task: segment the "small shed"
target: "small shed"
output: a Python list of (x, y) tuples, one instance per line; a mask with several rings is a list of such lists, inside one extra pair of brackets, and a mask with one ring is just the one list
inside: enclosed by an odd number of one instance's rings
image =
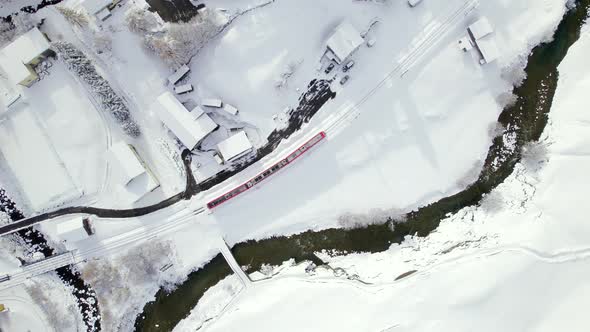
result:
[(202, 100), (202, 104), (203, 106), (219, 108), (222, 107), (222, 101), (219, 99), (207, 98), (209, 99), (204, 99)]
[(237, 116), (239, 112), (239, 110), (235, 107), (232, 105), (226, 103), (226, 104), (223, 105), (223, 110), (232, 115)]
[(83, 226), (83, 217), (72, 217), (60, 222), (56, 224), (56, 234), (59, 239), (63, 242), (67, 242), (71, 243), (79, 241), (84, 239), (89, 236), (85, 230)]
[(359, 32), (350, 22), (344, 21), (335, 30), (327, 42), (327, 47), (329, 51), (333, 53), (335, 61), (339, 64), (343, 62), (364, 43), (364, 41)]
[(190, 68), (186, 65), (184, 65), (179, 68), (171, 75), (168, 78), (168, 82), (173, 85), (175, 84), (183, 78), (190, 70)]
[(32, 67), (38, 64), (46, 57), (52, 54), (49, 42), (43, 33), (38, 28), (33, 28), (3, 48), (0, 52), (0, 67), (8, 79), (12, 84), (30, 87), (38, 77), (38, 76)]
[(180, 94), (188, 93), (189, 92), (193, 91), (193, 87), (192, 84), (185, 84), (177, 86), (174, 89), (175, 93)]
[(157, 99), (155, 110), (166, 127), (188, 148), (192, 150), (208, 135), (219, 126), (204, 112), (200, 113), (189, 112), (178, 100), (171, 92), (167, 91), (160, 95)]
[(245, 132), (241, 131), (237, 133), (221, 142), (217, 145), (219, 153), (225, 162), (229, 162), (233, 161), (242, 157), (252, 151), (253, 147)]

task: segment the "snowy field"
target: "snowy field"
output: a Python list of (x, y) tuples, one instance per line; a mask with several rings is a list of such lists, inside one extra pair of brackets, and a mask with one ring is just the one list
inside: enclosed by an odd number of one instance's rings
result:
[[(481, 207), (469, 207), (446, 219), (436, 231), (424, 238), (408, 238), (400, 245), (394, 245), (386, 252), (374, 254), (357, 254), (328, 258), (330, 267), (343, 267), (349, 275), (356, 274), (371, 286), (333, 276), (332, 272), (319, 268), (313, 276), (306, 276), (301, 265), (294, 267), (272, 279), (256, 283), (254, 287), (239, 295), (229, 308), (205, 331), (223, 331), (239, 329), (245, 331), (274, 331), (279, 324), (284, 331), (356, 331), (361, 330), (384, 331), (526, 331), (585, 331), (589, 323), (584, 309), (589, 305), (590, 288), (584, 277), (590, 272), (590, 226), (584, 216), (584, 209), (590, 183), (586, 175), (590, 137), (587, 130), (589, 117), (582, 107), (590, 101), (586, 92), (590, 87), (590, 68), (583, 67), (590, 51), (590, 30), (586, 28), (581, 39), (571, 49), (559, 68), (560, 80), (550, 115), (550, 121), (541, 141), (547, 152), (524, 160), (507, 180), (484, 199)], [(393, 279), (410, 270), (419, 271), (398, 281)]]
[[(491, 132), (502, 107), (499, 96), (511, 90), (511, 83), (504, 78), (508, 67), (523, 66), (521, 58), (527, 55), (533, 45), (551, 36), (564, 11), (564, 2), (540, 3), (531, 0), (526, 3), (502, 2), (498, 6), (486, 2), (454, 26), (447, 26), (445, 18), (462, 6), (464, 0), (441, 3), (425, 2), (413, 10), (401, 3), (385, 7), (355, 3), (351, 6), (366, 6), (366, 10), (378, 10), (383, 19), (373, 32), (378, 40), (384, 41), (370, 49), (362, 48), (353, 57), (357, 63), (351, 71), (351, 80), (338, 94), (335, 100), (328, 102), (304, 130), (309, 135), (325, 129), (329, 140), (316, 148), (290, 168), (249, 193), (215, 209), (212, 213), (230, 242), (279, 234), (288, 234), (310, 229), (343, 226), (337, 218), (345, 213), (365, 213), (377, 209), (402, 212), (418, 207), (459, 191), (476, 178), (491, 141)], [(464, 35), (466, 26), (475, 21), (478, 16), (487, 16), (496, 28), (495, 37), (502, 50), (501, 59), (487, 66), (480, 66), (472, 54), (462, 53), (457, 46), (457, 40)], [(428, 48), (422, 47), (424, 40), (440, 29), (447, 33), (439, 36), (436, 43), (427, 42)], [(409, 71), (400, 78), (403, 71), (390, 74), (400, 60)], [(403, 28), (407, 32), (392, 41), (383, 39)], [(279, 1), (261, 11), (282, 8)], [(323, 21), (310, 21), (309, 26), (323, 26)], [(309, 9), (309, 18), (314, 19), (313, 6), (302, 6)], [(263, 209), (259, 209), (259, 202), (272, 202)], [(303, 133), (290, 139), (303, 142)], [(524, 24), (534, 18), (535, 24)], [(354, 23), (356, 16), (348, 12)], [(224, 192), (215, 188), (211, 192)]]
[[(240, 108), (243, 119), (258, 125), (262, 131), (271, 131), (271, 116), (287, 106), (293, 106), (306, 84), (315, 77), (333, 78), (337, 96), (274, 154), (228, 182), (199, 195), (191, 200), (140, 218), (95, 221), (96, 235), (67, 247), (78, 249), (77, 255), (89, 259), (81, 268), (100, 267), (88, 275), (109, 313), (104, 318), (105, 325), (131, 329), (135, 316), (160, 287), (180, 280), (217, 254), (223, 237), (230, 243), (305, 230), (348, 226), (338, 218), (344, 214), (407, 211), (461, 190), (476, 177), (491, 140), (490, 132), (502, 107), (500, 96), (512, 87), (507, 74), (523, 60), (533, 46), (549, 37), (564, 13), (565, 1), (485, 1), (454, 25), (445, 19), (467, 2), (463, 0), (427, 1), (411, 10), (403, 0), (386, 4), (350, 1), (336, 5), (328, 0), (277, 1), (236, 18), (227, 29), (191, 61), (189, 80), (198, 89), (188, 98), (219, 97)], [(586, 184), (583, 180), (586, 120), (573, 101), (583, 105), (587, 88), (579, 83), (590, 76), (580, 64), (590, 50), (587, 33), (560, 69), (563, 72), (547, 137), (555, 143), (550, 146), (550, 162), (539, 172), (520, 166), (506, 184), (490, 195), (490, 202), (524, 201), (524, 204), (504, 203), (507, 209), (468, 208), (444, 221), (438, 230), (426, 238), (411, 238), (381, 254), (329, 257), (326, 253), (318, 253), (335, 267), (341, 267), (378, 286), (366, 286), (333, 277), (331, 272), (318, 271), (314, 278), (304, 277), (301, 266), (241, 292), (230, 277), (213, 289), (177, 330), (190, 331), (206, 324), (204, 322), (223, 311), (216, 324), (207, 327), (216, 330), (358, 330), (370, 326), (374, 331), (472, 329), (474, 326), (517, 331), (532, 325), (530, 322), (542, 315), (539, 329), (555, 330), (560, 314), (551, 301), (562, 304), (557, 309), (574, 315), (585, 306), (576, 306), (590, 290), (571, 276), (584, 275), (590, 270), (586, 255), (588, 232), (580, 212), (572, 208), (571, 202), (583, 203)], [(130, 207), (112, 194), (104, 152), (112, 138), (122, 139), (107, 114), (106, 125), (83, 91), (60, 65), (54, 64), (51, 74), (25, 93), (22, 105), (30, 105), (10, 116), (27, 116), (17, 133), (30, 132), (23, 147), (32, 150), (45, 167), (42, 174), (25, 158), (15, 144), (22, 138), (13, 136), (8, 145), (0, 144), (1, 151), (15, 160), (6, 164), (24, 173), (16, 177), (32, 181), (29, 191), (46, 195), (48, 191), (38, 191), (39, 181), (56, 181), (44, 187), (60, 198), (74, 190), (87, 194), (103, 192), (94, 204), (112, 208)], [(116, 10), (103, 27), (113, 38), (112, 52), (96, 54), (89, 52), (113, 87), (130, 102), (130, 110), (140, 125), (144, 136), (132, 142), (152, 167), (164, 188), (141, 203), (148, 205), (183, 189), (184, 180), (175, 156), (178, 147), (153, 111), (154, 98), (167, 89), (165, 78), (172, 72), (161, 61), (143, 51), (140, 39), (124, 26), (124, 7)], [(342, 74), (338, 67), (327, 77), (315, 70), (329, 32), (345, 18), (361, 30), (376, 16), (381, 21), (368, 34), (378, 41), (371, 49), (364, 46), (352, 57), (357, 62), (345, 87), (337, 83)], [(263, 183), (264, 184), (207, 214), (191, 215), (209, 198), (246, 179), (275, 157), (285, 155), (306, 139), (324, 129), (329, 137), (293, 165)], [(497, 63), (481, 67), (473, 53), (461, 53), (456, 42), (479, 16), (487, 16), (496, 29), (494, 36), (503, 53)], [(55, 40), (67, 39), (86, 51), (93, 47), (87, 34), (63, 28), (67, 23), (50, 7), (37, 14), (48, 19), (43, 29)], [(301, 63), (285, 88), (280, 91), (274, 86), (277, 76), (293, 61)], [(255, 5), (248, 1), (220, 1), (208, 7), (227, 7), (233, 14)], [(54, 222), (45, 223), (40, 228), (62, 250)], [(149, 257), (148, 244), (161, 243), (168, 251)], [(391, 283), (400, 274), (415, 269), (420, 271), (400, 282)], [(169, 263), (173, 266), (165, 274), (158, 270)], [(498, 312), (507, 318), (497, 325)], [(543, 287), (550, 283), (555, 286), (551, 293)], [(66, 95), (76, 97), (61, 106)], [(0, 124), (4, 132), (12, 118)], [(28, 98), (29, 91), (42, 97)], [(306, 319), (294, 319), (293, 311)], [(224, 307), (237, 293), (237, 300)], [(516, 291), (524, 295), (513, 300)]]
[(61, 62), (54, 62), (48, 75), (30, 88), (21, 90), (21, 99), (6, 112), (0, 125), (0, 149), (7, 166), (2, 173), (3, 183), (18, 183), (18, 187), (13, 188), (22, 192), (31, 210), (38, 212), (66, 203), (83, 195), (91, 196), (100, 192), (106, 179), (106, 165), (104, 154), (107, 149), (110, 133), (101, 115), (89, 100), (84, 90), (70, 75)]

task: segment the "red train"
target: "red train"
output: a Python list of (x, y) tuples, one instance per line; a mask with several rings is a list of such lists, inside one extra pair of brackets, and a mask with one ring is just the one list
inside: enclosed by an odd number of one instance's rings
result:
[(321, 131), (286, 157), (267, 169), (243, 184), (207, 203), (207, 207), (210, 209), (214, 208), (225, 202), (246, 191), (258, 184), (278, 171), (288, 165), (326, 137), (325, 132)]

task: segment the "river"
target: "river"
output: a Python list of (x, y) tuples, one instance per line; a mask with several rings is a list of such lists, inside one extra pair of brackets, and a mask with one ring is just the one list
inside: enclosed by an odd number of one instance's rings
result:
[[(512, 172), (515, 165), (521, 158), (520, 152), (523, 145), (539, 139), (545, 127), (558, 80), (558, 66), (565, 56), (570, 46), (579, 38), (581, 29), (590, 8), (590, 0), (577, 0), (576, 7), (566, 13), (555, 34), (553, 41), (535, 47), (528, 60), (528, 64), (525, 70), (527, 75), (523, 83), (512, 92), (518, 97), (515, 104), (503, 110), (498, 120), (507, 130), (516, 134), (517, 145), (516, 149), (505, 146), (501, 136), (495, 139), (489, 150), (484, 166), (476, 182), (457, 194), (442, 199), (408, 214), (406, 222), (393, 225), (395, 220), (382, 224), (356, 229), (329, 229), (321, 231), (310, 231), (287, 237), (283, 236), (257, 241), (247, 241), (233, 246), (232, 251), (240, 264), (249, 266), (248, 273), (258, 270), (262, 264), (279, 264), (293, 257), (297, 261), (310, 260), (318, 264), (323, 264), (313, 253), (324, 249), (351, 252), (379, 252), (388, 249), (392, 243), (400, 243), (405, 235), (417, 233), (421, 236), (425, 236), (438, 227), (441, 220), (449, 213), (454, 213), (467, 206), (478, 204), (484, 194), (489, 192), (505, 180)], [(147, 304), (142, 315), (136, 321), (136, 331), (170, 331), (182, 318), (187, 316), (205, 291), (230, 273), (226, 265), (219, 262), (219, 256), (202, 268), (190, 274), (185, 282), (169, 294), (161, 289), (156, 296), (156, 301)], [(493, 160), (500, 162), (493, 165)]]

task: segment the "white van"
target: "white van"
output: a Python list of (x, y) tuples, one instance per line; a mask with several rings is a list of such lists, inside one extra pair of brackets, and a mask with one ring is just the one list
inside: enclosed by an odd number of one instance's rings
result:
[(422, 0), (408, 0), (408, 3), (410, 7), (414, 7), (419, 4)]

